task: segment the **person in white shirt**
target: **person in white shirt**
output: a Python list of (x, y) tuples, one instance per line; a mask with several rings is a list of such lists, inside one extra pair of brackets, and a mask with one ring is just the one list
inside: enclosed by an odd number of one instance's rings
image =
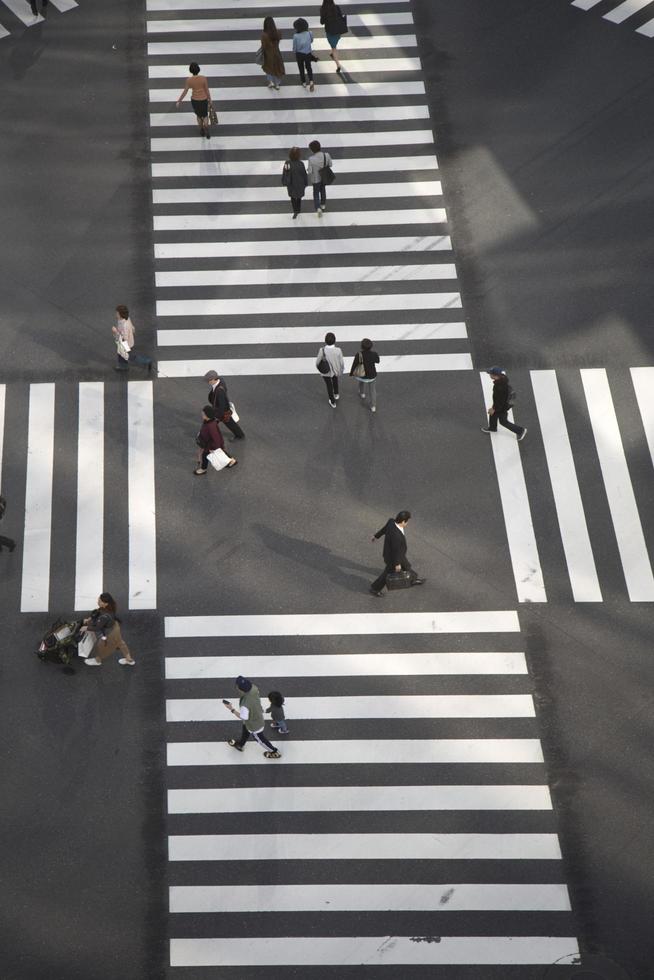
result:
[(129, 315), (129, 310), (125, 305), (121, 304), (116, 307), (116, 322), (112, 329), (117, 351), (117, 364), (114, 369), (118, 371), (128, 371), (130, 361), (145, 366), (149, 375), (152, 370), (152, 359), (146, 355), (138, 353), (134, 350), (135, 342), (135, 330)]
[(322, 170), (326, 167), (331, 167), (333, 162), (331, 156), (321, 148), (321, 143), (317, 140), (313, 140), (309, 145), (312, 154), (307, 161), (307, 172), (309, 183), (312, 185), (314, 202), (316, 210), (316, 215), (320, 218), (326, 209), (326, 191), (325, 184), (322, 178)]
[(324, 358), (327, 363), (329, 369), (325, 374), (321, 371), (327, 390), (329, 403), (332, 408), (336, 408), (336, 403), (339, 399), (339, 378), (344, 374), (344, 359), (341, 349), (335, 346), (335, 335), (331, 331), (325, 335), (325, 345), (319, 349), (315, 362), (317, 369)]

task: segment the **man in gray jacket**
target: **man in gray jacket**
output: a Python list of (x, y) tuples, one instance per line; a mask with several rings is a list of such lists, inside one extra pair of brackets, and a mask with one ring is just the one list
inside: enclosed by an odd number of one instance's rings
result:
[(336, 403), (339, 399), (339, 378), (344, 374), (344, 361), (342, 350), (335, 346), (335, 334), (329, 331), (325, 336), (324, 346), (319, 349), (315, 364), (318, 369), (323, 376), (327, 390), (329, 403), (332, 408), (336, 408)]
[(251, 736), (261, 745), (267, 749), (263, 756), (268, 759), (282, 758), (276, 747), (264, 736), (264, 715), (260, 699), (260, 693), (258, 687), (245, 677), (239, 676), (235, 681), (239, 694), (239, 710), (234, 709), (229, 701), (222, 700), (226, 707), (233, 715), (241, 719), (243, 724), (241, 735), (238, 739), (230, 739), (227, 744), (239, 751), (243, 751), (245, 744)]

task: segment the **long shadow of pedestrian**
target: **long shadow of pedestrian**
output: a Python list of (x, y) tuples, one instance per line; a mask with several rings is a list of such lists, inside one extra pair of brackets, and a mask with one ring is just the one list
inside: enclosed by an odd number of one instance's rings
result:
[[(271, 551), (283, 557), (317, 570), (326, 575), (330, 581), (350, 591), (359, 593), (369, 584), (369, 580), (378, 574), (378, 570), (334, 553), (329, 547), (312, 541), (307, 541), (287, 534), (283, 534), (267, 526), (260, 524), (254, 524), (253, 529), (259, 536), (263, 544)], [(358, 572), (362, 574), (348, 574), (348, 572)]]

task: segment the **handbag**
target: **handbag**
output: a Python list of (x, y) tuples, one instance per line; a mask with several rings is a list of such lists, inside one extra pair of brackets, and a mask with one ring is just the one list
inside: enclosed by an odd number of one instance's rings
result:
[(85, 659), (89, 657), (95, 645), (96, 637), (94, 633), (90, 631), (84, 632), (84, 634), (78, 645), (78, 655)]
[(356, 363), (353, 367), (352, 373), (353, 377), (360, 379), (366, 377), (365, 366), (363, 360), (360, 353), (356, 355), (357, 359)]
[(283, 186), (288, 187), (290, 184), (290, 165), (289, 161), (286, 161), (283, 167), (281, 182)]
[(321, 349), (322, 354), (322, 358), (318, 361), (317, 368), (319, 372), (323, 375), (328, 375), (330, 372), (330, 367), (329, 363), (326, 358), (324, 352), (324, 348)]
[(218, 118), (217, 113), (212, 102), (209, 107), (209, 119), (210, 125), (214, 126), (218, 125)]
[(325, 152), (323, 152), (324, 165), (320, 170), (320, 174), (321, 182), (326, 185), (329, 185), (333, 183), (335, 179), (335, 176), (331, 166), (327, 165)]
[(259, 50), (255, 53), (255, 63), (263, 68), (264, 56), (263, 46), (260, 46)]
[(122, 337), (117, 337), (116, 342), (117, 352), (120, 357), (127, 361), (129, 360), (129, 356), (131, 348), (127, 344)]
[(223, 469), (231, 463), (231, 458), (221, 449), (219, 448), (209, 453), (207, 457), (214, 469), (219, 470)]
[(388, 590), (391, 591), (403, 589), (406, 589), (412, 586), (414, 576), (410, 570), (402, 570), (398, 572), (393, 571), (387, 574), (386, 579), (386, 585)]
[(339, 7), (337, 10), (337, 16), (339, 20), (338, 29), (336, 33), (340, 36), (348, 32), (347, 19), (347, 15), (343, 13)]
[(233, 421), (237, 423), (240, 421), (240, 417), (237, 412), (235, 408), (234, 403), (230, 401), (229, 403), (231, 412), (231, 417)]

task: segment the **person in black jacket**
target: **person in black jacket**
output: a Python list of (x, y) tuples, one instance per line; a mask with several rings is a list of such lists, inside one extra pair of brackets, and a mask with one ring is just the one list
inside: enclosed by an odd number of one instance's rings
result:
[(299, 147), (291, 147), (288, 158), (284, 165), (282, 175), (282, 184), (286, 187), (291, 201), (293, 212), (293, 219), (297, 218), (301, 210), (302, 199), (306, 190), (308, 179), (305, 165), (301, 158), (301, 152)]
[(492, 433), (497, 431), (498, 421), (504, 427), (516, 434), (518, 441), (522, 440), (527, 432), (527, 428), (513, 423), (508, 420), (508, 411), (512, 408), (511, 399), (512, 391), (509, 385), (509, 380), (505, 371), (496, 365), (487, 371), (493, 382), (493, 405), (488, 409), (489, 421), (488, 426), (482, 427), (481, 431), (485, 433)]
[(245, 435), (240, 426), (233, 418), (225, 382), (214, 369), (205, 374), (204, 379), (208, 384), (210, 388), (208, 399), (210, 405), (214, 410), (216, 422), (222, 422), (233, 434), (235, 439), (243, 439)]
[(358, 381), (359, 396), (364, 403), (368, 395), (371, 413), (376, 413), (376, 381), (377, 375), (376, 366), (380, 361), (380, 357), (373, 349), (373, 342), (368, 338), (364, 338), (361, 342), (361, 350), (355, 355), (350, 372), (350, 376), (356, 377)]
[(342, 71), (342, 66), (337, 56), (336, 49), (342, 35), (348, 32), (346, 16), (342, 12), (340, 8), (335, 2), (335, 0), (323, 0), (320, 11), (320, 23), (324, 26), (327, 40), (331, 49), (330, 56), (336, 65), (336, 72), (340, 74)]
[[(9, 549), (10, 553), (14, 551), (16, 544), (14, 540), (4, 536), (0, 535), (0, 552), (5, 547)], [(4, 497), (0, 495), (0, 521), (3, 517), (6, 509), (6, 501)]]
[(407, 558), (407, 546), (405, 534), (405, 528), (412, 515), (406, 510), (399, 512), (394, 519), (389, 519), (385, 525), (372, 537), (372, 541), (384, 536), (383, 558), (385, 565), (384, 572), (370, 585), (370, 593), (380, 598), (389, 572), (404, 570), (411, 571), (412, 585), (421, 585), (426, 580), (417, 576)]

